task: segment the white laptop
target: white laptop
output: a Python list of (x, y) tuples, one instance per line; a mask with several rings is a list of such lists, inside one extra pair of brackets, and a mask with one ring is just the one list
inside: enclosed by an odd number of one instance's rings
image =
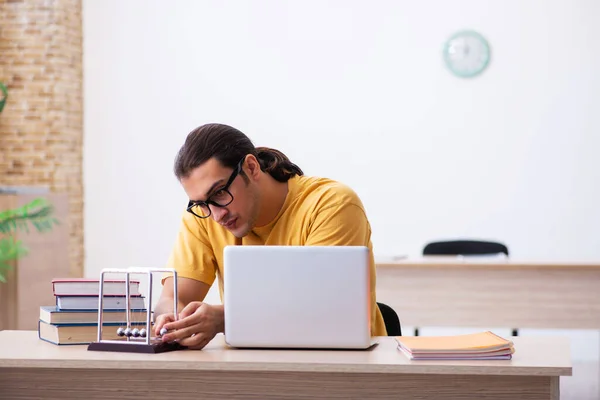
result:
[(369, 254), (368, 247), (356, 246), (227, 246), (224, 250), (224, 292), (225, 340), (230, 346), (248, 348), (302, 348), (325, 349), (367, 349), (375, 343), (370, 334)]

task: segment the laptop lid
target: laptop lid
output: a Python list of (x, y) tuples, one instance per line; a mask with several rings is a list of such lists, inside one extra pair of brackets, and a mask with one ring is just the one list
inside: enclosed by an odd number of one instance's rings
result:
[(236, 347), (295, 348), (366, 348), (372, 345), (370, 333), (369, 250), (363, 246), (229, 246), (224, 249), (224, 291), (225, 337), (227, 344)]

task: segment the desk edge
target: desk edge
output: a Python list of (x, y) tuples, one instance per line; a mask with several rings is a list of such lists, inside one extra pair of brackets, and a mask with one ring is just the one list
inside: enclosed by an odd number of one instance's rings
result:
[(159, 366), (153, 363), (141, 363), (137, 360), (126, 361), (112, 360), (6, 360), (0, 360), (0, 369), (7, 368), (17, 368), (90, 369), (130, 369), (159, 370), (163, 369), (176, 370), (187, 370), (206, 371), (211, 370), (228, 371), (263, 372), (307, 372), (334, 373), (421, 374), (460, 375), (553, 376), (572, 376), (572, 367), (560, 367), (496, 365), (471, 365), (467, 366), (453, 365), (432, 365), (425, 362), (413, 362), (409, 364), (384, 364), (374, 365), (334, 363), (330, 364), (320, 363), (235, 362), (191, 361), (162, 361)]

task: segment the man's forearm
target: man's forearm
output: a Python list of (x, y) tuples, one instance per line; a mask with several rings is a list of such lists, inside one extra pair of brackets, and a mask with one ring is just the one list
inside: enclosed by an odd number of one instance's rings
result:
[[(171, 298), (161, 298), (157, 303), (154, 308), (154, 320), (160, 315), (169, 313), (173, 313), (174, 309), (173, 305), (174, 300)], [(178, 314), (184, 306), (180, 301), (177, 310)]]

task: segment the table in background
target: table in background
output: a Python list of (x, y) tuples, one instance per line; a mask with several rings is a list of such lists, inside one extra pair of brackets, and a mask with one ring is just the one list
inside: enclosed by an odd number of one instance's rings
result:
[(509, 259), (480, 259), (437, 257), (429, 257), (418, 260), (377, 261), (377, 300), (391, 306), (398, 314), (403, 326), (495, 327), (522, 328), (576, 329), (600, 329), (600, 264), (566, 263), (532, 263), (516, 262)]
[(1, 331), (0, 336), (0, 397), (13, 400), (37, 398), (52, 399), (116, 399), (120, 400), (159, 399), (242, 399), (246, 398), (275, 399), (308, 398), (379, 399), (417, 398), (440, 399), (497, 399), (559, 399), (559, 377), (572, 374), (568, 339), (561, 338), (514, 338), (516, 352), (512, 360), (476, 361), (410, 361), (397, 350), (394, 338), (382, 337), (378, 346), (366, 351), (320, 350), (244, 350), (229, 348), (220, 334), (202, 351), (189, 350), (159, 354), (112, 353), (87, 351), (87, 346), (58, 346), (41, 341), (33, 331)]

